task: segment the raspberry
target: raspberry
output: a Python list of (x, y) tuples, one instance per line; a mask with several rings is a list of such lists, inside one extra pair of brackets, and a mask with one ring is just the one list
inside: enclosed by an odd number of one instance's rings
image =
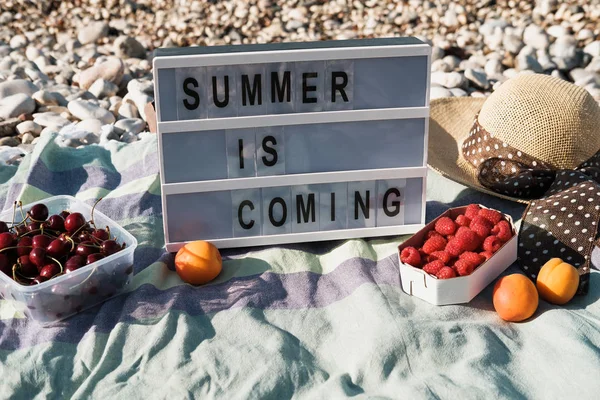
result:
[(458, 275), (463, 276), (470, 275), (474, 270), (476, 266), (464, 259), (460, 259), (455, 262), (454, 268), (458, 274)]
[(454, 239), (449, 240), (445, 248), (445, 251), (449, 254), (454, 257), (458, 257), (464, 250), (461, 241), (456, 238), (452, 238)]
[(485, 251), (480, 253), (479, 254), (483, 257), (485, 257), (485, 261), (489, 260), (493, 255), (493, 253), (489, 251)]
[(503, 242), (507, 242), (512, 236), (512, 231), (510, 225), (507, 221), (503, 220), (502, 220), (496, 225), (495, 225), (491, 231), (492, 234), (497, 236), (499, 240)]
[(485, 240), (483, 244), (483, 247), (484, 251), (488, 251), (494, 253), (502, 246), (502, 244), (499, 239), (495, 236), (488, 236)]
[(479, 215), (472, 219), (469, 228), (470, 226), (471, 230), (474, 225), (483, 225), (490, 230), (492, 229), (494, 225), (487, 219), (484, 217), (480, 215)]
[(481, 208), (476, 204), (471, 204), (466, 208), (465, 215), (466, 217), (472, 220), (473, 218), (477, 216)]
[(467, 227), (470, 225), (471, 221), (471, 219), (464, 215), (460, 215), (455, 219), (455, 223), (460, 226), (464, 226)]
[(447, 266), (452, 258), (450, 254), (445, 251), (435, 251), (428, 256), (428, 262), (431, 262), (435, 260), (439, 260), (443, 262)]
[(465, 252), (460, 255), (459, 259), (467, 262), (475, 267), (479, 266), (485, 260), (483, 256), (477, 253), (471, 252)]
[(421, 257), (417, 249), (409, 246), (403, 249), (400, 256), (400, 259), (402, 263), (408, 264), (414, 267), (420, 267), (421, 263)]
[(455, 236), (456, 235), (448, 235), (447, 237), (446, 235), (446, 240), (448, 241), (452, 240)]
[(477, 234), (481, 241), (489, 235), (491, 231), (488, 227), (482, 224), (474, 224), (472, 223), (470, 229)]
[(440, 269), (436, 275), (437, 279), (447, 279), (451, 278), (456, 277), (456, 273), (452, 268), (448, 267), (444, 267)]
[(444, 263), (440, 260), (435, 260), (423, 266), (423, 270), (427, 273), (432, 275), (436, 275), (441, 269), (445, 267)]
[(446, 239), (445, 239), (441, 236), (433, 236), (427, 240), (424, 244), (423, 246), (423, 250), (426, 254), (430, 254), (436, 251), (444, 250), (445, 247), (447, 243)]
[(496, 225), (502, 218), (502, 214), (495, 210), (487, 209), (480, 209), (478, 215), (479, 215), (489, 220), (494, 225)]
[(464, 227), (460, 227), (457, 232), (454, 240), (458, 240), (463, 249), (467, 251), (473, 251), (479, 246), (481, 242), (481, 238), (475, 232), (468, 228)]
[(456, 226), (454, 222), (451, 218), (447, 217), (441, 217), (435, 224), (435, 231), (445, 236), (454, 234), (456, 230)]
[(430, 239), (430, 238), (435, 236), (444, 237), (441, 234), (434, 230), (430, 230), (432, 231), (427, 232), (426, 239)]

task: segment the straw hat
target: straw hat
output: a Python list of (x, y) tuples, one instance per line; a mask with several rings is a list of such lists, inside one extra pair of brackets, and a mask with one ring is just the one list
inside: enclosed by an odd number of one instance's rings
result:
[[(566, 81), (546, 75), (532, 74), (518, 76), (507, 81), (487, 98), (453, 98), (433, 100), (431, 104), (428, 163), (431, 168), (448, 178), (486, 193), (514, 201), (524, 202), (541, 196), (545, 190), (529, 193), (503, 190), (499, 187), (494, 187), (492, 177), (483, 174), (492, 164), (509, 168), (503, 160), (518, 166), (537, 167), (551, 171), (577, 169), (600, 150), (600, 108), (591, 95), (584, 89)], [(536, 186), (544, 186), (538, 182)]]

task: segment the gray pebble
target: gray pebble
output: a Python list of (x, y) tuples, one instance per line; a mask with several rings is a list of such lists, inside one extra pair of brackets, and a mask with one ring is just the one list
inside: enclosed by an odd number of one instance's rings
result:
[(14, 147), (19, 145), (20, 143), (19, 139), (17, 137), (13, 136), (7, 136), (9, 137), (4, 137), (0, 138), (0, 146), (5, 146)]
[(89, 23), (79, 30), (77, 37), (79, 42), (84, 45), (89, 43), (93, 43), (100, 39), (104, 37), (108, 34), (108, 24), (99, 21)]
[(31, 114), (35, 109), (35, 102), (29, 95), (20, 93), (9, 96), (0, 99), (0, 118), (4, 119), (8, 119), (12, 118), (17, 117), (22, 114)]
[(110, 124), (114, 123), (115, 119), (114, 115), (109, 111), (103, 108), (88, 101), (78, 100), (73, 100), (68, 103), (68, 109), (71, 114), (77, 118), (81, 120), (90, 119), (96, 119), (100, 120), (104, 124)]
[(132, 118), (128, 119), (121, 119), (115, 123), (115, 127), (131, 133), (137, 134), (144, 130), (146, 123), (142, 119), (136, 118)]
[(440, 86), (432, 86), (430, 89), (430, 99), (432, 100), (440, 98), (453, 97), (453, 94), (450, 90)]
[(38, 124), (33, 121), (24, 121), (17, 125), (15, 129), (18, 134), (21, 134), (30, 133), (35, 136), (37, 136), (41, 133), (42, 127), (42, 126)]

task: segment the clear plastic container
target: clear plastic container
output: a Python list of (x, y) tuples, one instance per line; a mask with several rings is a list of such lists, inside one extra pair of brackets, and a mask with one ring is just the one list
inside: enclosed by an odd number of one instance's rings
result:
[[(45, 326), (68, 317), (100, 303), (122, 292), (131, 281), (133, 276), (133, 259), (137, 241), (133, 236), (119, 225), (98, 210), (94, 210), (94, 221), (98, 227), (110, 227), (111, 236), (117, 237), (118, 243), (125, 243), (125, 248), (119, 252), (67, 274), (49, 280), (40, 284), (32, 286), (25, 286), (16, 282), (10, 277), (0, 272), (0, 296), (7, 300), (12, 300), (16, 307), (28, 316)], [(92, 207), (70, 196), (54, 196), (41, 201), (49, 208), (49, 215), (57, 214), (64, 210), (82, 213), (88, 221), (91, 216)], [(12, 221), (13, 210), (0, 214), (0, 221)], [(22, 208), (25, 212), (36, 203), (32, 203)]]

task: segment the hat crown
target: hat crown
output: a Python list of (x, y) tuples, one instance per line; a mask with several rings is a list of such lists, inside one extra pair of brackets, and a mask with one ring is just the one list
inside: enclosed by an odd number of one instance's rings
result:
[(584, 89), (573, 84), (552, 76), (534, 74), (536, 75), (520, 75), (505, 82), (487, 98), (480, 111), (478, 119), (482, 127), (496, 138), (517, 149), (560, 169), (574, 169), (600, 150), (600, 108), (592, 96)]

